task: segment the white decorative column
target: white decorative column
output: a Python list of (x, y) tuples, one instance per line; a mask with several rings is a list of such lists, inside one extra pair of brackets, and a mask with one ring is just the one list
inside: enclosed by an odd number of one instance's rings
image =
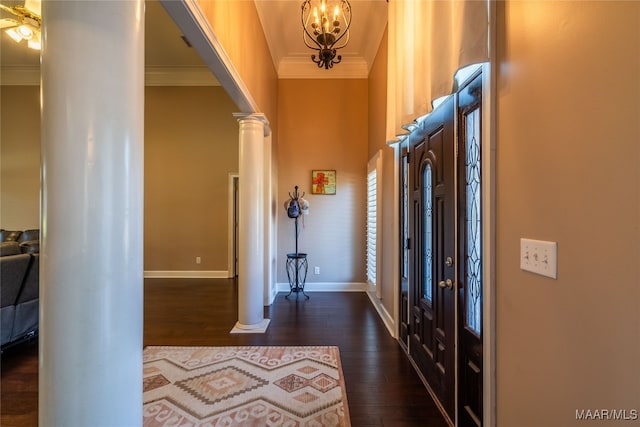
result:
[(42, 169), (39, 387), (39, 426), (87, 427), (142, 426), (143, 276), (144, 26), (144, 1), (42, 1), (43, 45), (41, 64), (42, 139)]
[(264, 200), (264, 177), (265, 173), (264, 158), (264, 150), (267, 121), (263, 114), (235, 114), (239, 122), (239, 226), (238, 259), (238, 313), (239, 319), (231, 333), (264, 333), (268, 327), (269, 319), (264, 319), (264, 286), (265, 282), (264, 219), (265, 215)]

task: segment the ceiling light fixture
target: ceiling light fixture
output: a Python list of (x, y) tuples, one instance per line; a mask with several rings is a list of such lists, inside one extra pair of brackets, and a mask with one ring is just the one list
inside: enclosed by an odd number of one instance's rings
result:
[(328, 6), (326, 0), (321, 0), (313, 7), (311, 0), (306, 0), (302, 2), (301, 13), (303, 32), (303, 39), (306, 46), (319, 53), (311, 55), (311, 59), (320, 68), (331, 69), (333, 65), (341, 62), (342, 56), (337, 54), (337, 50), (345, 47), (349, 40), (350, 34), (349, 30), (351, 23), (351, 7), (348, 0), (338, 0), (336, 5)]
[(20, 42), (26, 40), (29, 48), (39, 50), (41, 47), (41, 27), (40, 0), (25, 0), (25, 6), (7, 6), (0, 3), (0, 10), (5, 11), (13, 15), (16, 18), (6, 18), (0, 19), (0, 29), (6, 28), (5, 32), (16, 42)]

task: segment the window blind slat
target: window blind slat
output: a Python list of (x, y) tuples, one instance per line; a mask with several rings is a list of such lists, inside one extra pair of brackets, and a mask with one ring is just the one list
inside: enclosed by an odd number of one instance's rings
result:
[(377, 227), (377, 171), (374, 170), (367, 174), (367, 219), (366, 260), (367, 280), (376, 285), (376, 263)]

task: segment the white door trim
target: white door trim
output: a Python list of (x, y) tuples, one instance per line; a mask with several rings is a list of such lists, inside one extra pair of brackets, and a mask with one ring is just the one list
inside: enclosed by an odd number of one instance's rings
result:
[(495, 139), (496, 119), (495, 107), (496, 103), (496, 68), (493, 63), (483, 65), (483, 116), (483, 141), (481, 157), (482, 183), (483, 247), (483, 289), (482, 293), (483, 313), (483, 394), (484, 398), (483, 407), (483, 426), (490, 427), (496, 426), (496, 318), (495, 314), (496, 294), (496, 256), (495, 248), (496, 234), (496, 190), (495, 186), (496, 166), (496, 143)]

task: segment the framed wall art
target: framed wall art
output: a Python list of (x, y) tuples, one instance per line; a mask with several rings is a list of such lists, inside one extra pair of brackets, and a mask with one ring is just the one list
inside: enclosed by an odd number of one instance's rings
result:
[(312, 170), (312, 194), (336, 195), (336, 170)]

